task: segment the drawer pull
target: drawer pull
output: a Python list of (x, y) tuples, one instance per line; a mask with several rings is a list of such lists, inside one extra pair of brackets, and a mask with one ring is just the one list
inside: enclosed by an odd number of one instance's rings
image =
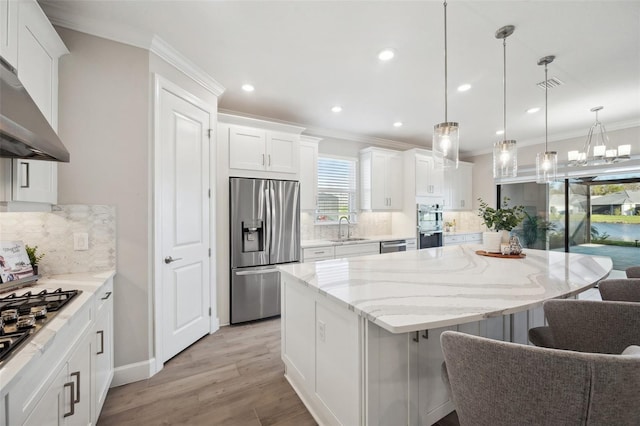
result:
[(73, 381), (65, 383), (63, 387), (69, 387), (70, 389), (70, 396), (71, 394), (70, 403), (70, 410), (68, 413), (64, 413), (63, 417), (67, 417), (71, 416), (75, 414), (75, 404), (74, 400), (75, 390), (75, 383)]
[(96, 332), (98, 333), (96, 334), (100, 335), (100, 348), (102, 349), (95, 354), (99, 355), (104, 353), (104, 331), (102, 330), (100, 330)]
[(80, 371), (78, 371), (70, 374), (71, 377), (76, 377), (75, 396), (74, 403), (79, 403), (80, 401)]
[(110, 292), (106, 292), (104, 297), (100, 298), (103, 300), (106, 300), (111, 296), (112, 292), (108, 291)]

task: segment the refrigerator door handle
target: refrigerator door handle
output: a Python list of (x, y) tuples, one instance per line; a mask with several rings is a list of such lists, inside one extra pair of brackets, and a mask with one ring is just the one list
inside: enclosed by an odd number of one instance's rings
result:
[(264, 236), (265, 234), (265, 244), (264, 246), (267, 253), (267, 262), (270, 263), (269, 259), (273, 250), (272, 245), (273, 232), (272, 228), (273, 224), (273, 212), (274, 208), (273, 201), (273, 197), (272, 182), (267, 180), (265, 187), (265, 218), (266, 226)]

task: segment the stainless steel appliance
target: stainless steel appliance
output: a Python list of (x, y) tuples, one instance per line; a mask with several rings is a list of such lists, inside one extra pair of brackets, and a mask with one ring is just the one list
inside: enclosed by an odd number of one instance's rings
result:
[(437, 204), (432, 205), (418, 204), (417, 207), (417, 231), (418, 249), (433, 247), (439, 247), (443, 245), (443, 239), (442, 235), (443, 229), (443, 212), (441, 207)]
[(394, 252), (407, 251), (407, 240), (395, 240), (393, 241), (384, 241), (380, 243), (380, 253), (389, 253)]
[(70, 301), (82, 291), (76, 290), (64, 291), (60, 288), (54, 291), (43, 290), (37, 293), (29, 291), (19, 295), (15, 293), (0, 297), (0, 367), (46, 324)]
[(230, 311), (232, 324), (280, 315), (280, 277), (275, 265), (285, 263), (298, 262), (300, 257), (300, 228), (299, 183), (294, 181), (240, 178), (230, 178), (230, 239), (231, 251), (230, 262), (231, 272)]
[(31, 97), (18, 79), (13, 69), (0, 58), (0, 119), (0, 157), (28, 158), (33, 159), (69, 162), (70, 155), (49, 123)]

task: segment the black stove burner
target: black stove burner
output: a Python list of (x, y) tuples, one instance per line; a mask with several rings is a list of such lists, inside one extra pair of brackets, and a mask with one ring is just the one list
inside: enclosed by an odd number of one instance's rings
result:
[(4, 297), (0, 297), (0, 366), (11, 354), (15, 353), (18, 347), (37, 332), (61, 309), (81, 291), (77, 290), (64, 291), (60, 288), (49, 293), (46, 289), (34, 294), (30, 291), (20, 295), (12, 293)]

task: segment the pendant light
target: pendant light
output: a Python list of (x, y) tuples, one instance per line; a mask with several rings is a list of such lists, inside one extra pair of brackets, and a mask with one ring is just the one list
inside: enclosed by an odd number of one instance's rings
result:
[(452, 167), (457, 168), (459, 159), (459, 127), (457, 122), (449, 122), (447, 114), (447, 59), (447, 2), (444, 0), (444, 28), (445, 78), (445, 113), (444, 122), (435, 125), (433, 135), (432, 151), (436, 166), (441, 163), (444, 168)]
[(503, 140), (494, 143), (493, 150), (493, 178), (517, 177), (517, 153), (516, 140), (507, 138), (506, 111), (506, 38), (513, 34), (515, 27), (510, 24), (501, 28), (495, 33), (495, 38), (503, 40), (503, 133)]
[(547, 67), (549, 63), (553, 62), (556, 56), (547, 56), (542, 58), (538, 61), (538, 65), (545, 65), (545, 78), (544, 82), (545, 86), (545, 152), (537, 154), (536, 161), (536, 183), (550, 183), (556, 180), (557, 170), (557, 151), (548, 151), (548, 86)]

